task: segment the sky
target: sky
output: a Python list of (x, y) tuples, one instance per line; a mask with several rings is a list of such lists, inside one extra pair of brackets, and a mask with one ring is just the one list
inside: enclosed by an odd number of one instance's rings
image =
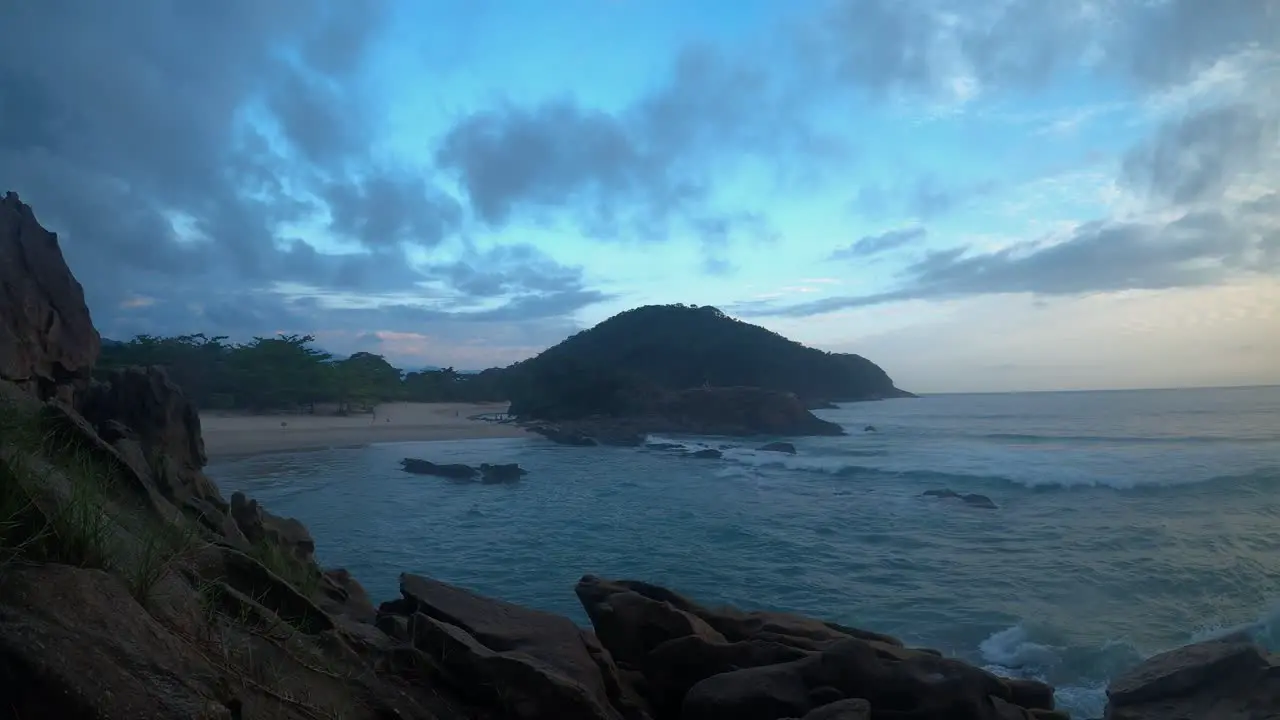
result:
[(311, 334), (330, 352), (379, 352), (401, 366), (506, 366), (631, 306), (678, 302), (708, 305), (824, 350), (859, 353), (883, 366), (901, 387), (921, 392), (1280, 384), (1280, 0), (704, 0), (225, 0), (219, 3), (47, 1), (6, 3), (0, 9), (0, 190), (15, 190), (58, 237), (105, 337), (202, 332), (241, 341), (281, 332)]

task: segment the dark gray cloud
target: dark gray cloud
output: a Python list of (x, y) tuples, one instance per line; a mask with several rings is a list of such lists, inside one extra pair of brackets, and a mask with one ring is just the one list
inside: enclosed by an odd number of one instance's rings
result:
[(1194, 212), (1167, 223), (1094, 222), (1078, 227), (1071, 237), (1051, 243), (1026, 243), (994, 252), (974, 253), (963, 247), (934, 252), (903, 270), (896, 289), (866, 295), (825, 298), (802, 304), (780, 305), (770, 302), (747, 302), (734, 308), (735, 313), (746, 316), (808, 316), (850, 308), (921, 299), (947, 299), (987, 294), (1028, 294), (1046, 296), (1068, 296), (1138, 289), (1153, 290), (1211, 285), (1241, 272), (1271, 272), (1277, 269), (1273, 260), (1256, 251), (1265, 247), (1265, 235), (1218, 212)]
[(585, 108), (567, 97), (532, 107), (505, 104), (468, 115), (445, 133), (435, 159), (441, 168), (457, 177), (478, 217), (492, 225), (501, 225), (517, 214), (544, 219), (566, 219), (595, 238), (661, 241), (677, 226), (715, 244), (732, 235), (760, 235), (764, 217), (716, 207), (716, 174), (744, 159), (763, 155), (781, 167), (790, 158), (808, 166), (839, 155), (840, 144), (808, 127), (801, 111), (788, 102), (797, 91), (784, 86), (760, 65), (698, 45), (684, 50), (675, 62), (668, 83), (616, 114)]
[(927, 236), (927, 230), (922, 227), (914, 227), (891, 230), (878, 234), (865, 236), (846, 246), (837, 249), (832, 252), (829, 259), (834, 261), (865, 258), (902, 248), (919, 242)]
[[(303, 331), (349, 322), (405, 331), (412, 322), (536, 322), (552, 310), (567, 314), (603, 296), (582, 286), (581, 272), (544, 260), (505, 287), (508, 295), (480, 294), (488, 303), (476, 311), (478, 282), (437, 268), (416, 268), (406, 249), (432, 249), (459, 235), (464, 208), (419, 171), (373, 163), (367, 157), (378, 106), (359, 94), (370, 42), (385, 26), (389, 4), (380, 0), (255, 2), (231, 0), (210, 7), (147, 3), (117, 7), (84, 0), (48, 3), (10, 3), (0, 10), (0, 182), (34, 206), (42, 221), (61, 235), (69, 263), (84, 285), (96, 319), (108, 335), (205, 330), (239, 335), (288, 328)], [(312, 292), (408, 297), (437, 310), (426, 312), (366, 311), (309, 305), (288, 286)], [(322, 253), (301, 239), (317, 228), (350, 245), (342, 254)]]
[(1128, 154), (1123, 162), (1123, 177), (1130, 184), (1153, 195), (1178, 204), (1217, 200), (1239, 175), (1265, 167), (1280, 148), (1280, 117), (1253, 105), (1233, 104), (1205, 109), (1164, 124), (1152, 139)]

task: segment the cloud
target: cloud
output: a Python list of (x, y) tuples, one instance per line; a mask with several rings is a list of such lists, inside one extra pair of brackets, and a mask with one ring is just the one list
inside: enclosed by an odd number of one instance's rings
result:
[[(0, 13), (0, 177), (33, 206), (44, 224), (60, 233), (69, 263), (86, 289), (95, 319), (109, 335), (203, 331), (244, 334), (341, 328), (407, 329), (418, 323), (496, 322), (547, 328), (540, 342), (556, 341), (565, 323), (543, 323), (550, 313), (568, 314), (604, 296), (581, 286), (581, 272), (545, 258), (506, 281), (485, 281), (456, 269), (421, 266), (421, 254), (457, 244), (465, 229), (465, 208), (444, 189), (431, 169), (376, 162), (369, 156), (380, 106), (364, 92), (365, 58), (389, 19), (382, 0), (256, 2), (229, 0), (215, 9), (144, 3), (123, 8), (78, 0), (54, 3), (21, 3)], [(396, 298), (402, 307), (367, 310), (325, 306), (311, 300), (340, 294)]]
[(1175, 204), (1187, 204), (1220, 199), (1227, 188), (1238, 176), (1275, 164), (1275, 154), (1280, 145), (1280, 117), (1251, 104), (1236, 103), (1223, 106), (1215, 106), (1179, 118), (1163, 125), (1153, 138), (1128, 154), (1123, 161), (1123, 178), (1130, 184)]
[(1254, 226), (1234, 220), (1218, 212), (1193, 212), (1165, 222), (1091, 222), (1077, 227), (1066, 239), (1023, 243), (993, 252), (971, 253), (964, 247), (937, 251), (904, 268), (898, 288), (861, 295), (827, 297), (804, 303), (783, 306), (769, 301), (746, 302), (733, 307), (733, 312), (746, 316), (806, 317), (844, 309), (921, 299), (950, 299), (982, 295), (1023, 294), (1046, 296), (1074, 296), (1130, 290), (1155, 290), (1215, 285), (1239, 274), (1275, 272), (1280, 266), (1265, 250), (1267, 241)]
[(834, 261), (864, 258), (880, 254), (916, 243), (924, 239), (927, 235), (926, 229), (922, 227), (914, 227), (893, 230), (874, 235), (867, 235), (844, 247), (837, 249), (830, 254), (829, 259)]
[(753, 156), (765, 156), (782, 165), (789, 156), (810, 164), (840, 153), (831, 138), (819, 136), (786, 101), (794, 92), (780, 85), (777, 76), (746, 58), (694, 44), (680, 53), (665, 84), (615, 113), (588, 108), (568, 97), (527, 106), (505, 103), (468, 114), (445, 133), (435, 157), (439, 168), (457, 178), (477, 217), (491, 226), (501, 226), (520, 216), (549, 221), (566, 220), (594, 238), (663, 241), (677, 227), (715, 244), (737, 235), (769, 235), (765, 217), (717, 207), (717, 171)]

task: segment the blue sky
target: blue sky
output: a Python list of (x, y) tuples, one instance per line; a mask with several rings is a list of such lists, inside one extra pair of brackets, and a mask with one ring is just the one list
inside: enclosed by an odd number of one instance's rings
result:
[[(489, 366), (520, 360), (625, 308), (659, 301), (710, 304), (819, 348), (866, 354), (908, 388), (927, 392), (1280, 383), (1280, 94), (1258, 91), (1280, 85), (1280, 1), (1104, 0), (1053, 4), (1029, 0), (826, 0), (811, 3), (606, 0), (443, 2), (227, 2), (217, 13), (137, 4), (121, 14), (70, 1), (0, 10), (0, 107), (0, 178), (58, 232), (104, 334), (216, 332), (238, 339), (280, 331), (312, 333), (334, 351), (372, 350), (404, 365)], [(70, 47), (53, 61), (36, 49)]]

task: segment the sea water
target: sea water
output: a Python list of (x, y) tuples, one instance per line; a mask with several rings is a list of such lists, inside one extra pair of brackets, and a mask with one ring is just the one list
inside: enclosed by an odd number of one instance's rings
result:
[[(393, 444), (267, 456), (215, 464), (208, 470), (226, 492), (243, 490), (279, 514), (297, 517), (310, 527), (322, 565), (348, 567), (377, 600), (395, 598), (400, 571), (426, 574), (482, 593), (586, 621), (571, 589), (583, 573), (661, 583), (703, 602), (793, 611), (883, 632), (969, 660), (1001, 674), (1045, 679), (1057, 686), (1059, 705), (1084, 718), (1101, 717), (1107, 680), (1151, 654), (1223, 632), (1247, 629), (1266, 645), (1280, 642), (1280, 516), (1280, 387), (1201, 390), (949, 395), (846, 405), (817, 413), (848, 428), (847, 437), (795, 439), (796, 456), (754, 450), (760, 443), (731, 439), (651, 438), (692, 448), (725, 448), (723, 460), (693, 460), (672, 449), (561, 447), (538, 438)], [(531, 473), (517, 485), (483, 485), (405, 474), (397, 463), (406, 455), (441, 462), (518, 462)], [(957, 500), (922, 497), (924, 490), (944, 488), (989, 496), (999, 509), (972, 508)]]

